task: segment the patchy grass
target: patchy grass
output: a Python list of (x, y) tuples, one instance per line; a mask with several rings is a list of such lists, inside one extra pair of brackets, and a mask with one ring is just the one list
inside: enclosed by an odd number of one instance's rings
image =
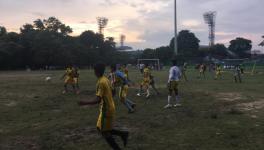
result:
[[(158, 87), (162, 94), (158, 96), (154, 95), (148, 100), (141, 97), (136, 97), (137, 88), (130, 88), (129, 94), (129, 98), (137, 102), (137, 112), (129, 115), (123, 105), (115, 98), (117, 107), (116, 127), (119, 128), (129, 130), (131, 134), (127, 150), (158, 150), (162, 149), (195, 150), (264, 150), (264, 116), (263, 103), (264, 76), (260, 73), (253, 76), (249, 74), (243, 75), (243, 84), (238, 84), (234, 83), (231, 72), (225, 72), (222, 80), (213, 80), (213, 74), (207, 73), (207, 80), (197, 78), (198, 74), (195, 70), (189, 70), (187, 74), (190, 78), (190, 82), (181, 82), (180, 87), (181, 100), (183, 104), (182, 107), (165, 110), (163, 107), (167, 101), (167, 93), (166, 84), (168, 75), (167, 71), (153, 72), (156, 78)], [(108, 145), (102, 139), (98, 134), (95, 128), (98, 112), (98, 106), (81, 108), (77, 104), (77, 100), (93, 98), (96, 80), (92, 71), (85, 70), (81, 70), (81, 75), (80, 84), (82, 91), (80, 95), (71, 94), (61, 95), (62, 87), (62, 82), (60, 78), (63, 73), (62, 71), (12, 72), (0, 72), (0, 115), (0, 149), (7, 150), (105, 150), (109, 149)], [(139, 72), (132, 69), (130, 75), (134, 82), (138, 82), (141, 78)], [(44, 80), (46, 76), (51, 76), (52, 80), (49, 84)]]

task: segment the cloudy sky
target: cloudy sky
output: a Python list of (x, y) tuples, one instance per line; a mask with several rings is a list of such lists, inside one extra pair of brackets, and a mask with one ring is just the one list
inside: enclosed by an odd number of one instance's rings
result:
[[(66, 24), (72, 27), (74, 31), (73, 35), (77, 35), (86, 30), (92, 30), (97, 31), (96, 17), (101, 16), (109, 18), (109, 23), (105, 32), (106, 36), (111, 36), (115, 37), (117, 42), (119, 41), (119, 34), (126, 34), (126, 44), (138, 48), (153, 48), (168, 44), (173, 35), (173, 18), (174, 0), (0, 0), (0, 26), (5, 26), (10, 31), (15, 31), (19, 32), (19, 28), (26, 23), (31, 23), (36, 19), (41, 18), (43, 19), (53, 15)], [(228, 45), (229, 41), (239, 36), (251, 39), (253, 41), (254, 49), (264, 49), (257, 46), (261, 41), (261, 36), (264, 35), (264, 22), (263, 18), (264, 10), (264, 0), (178, 0), (178, 21), (179, 30), (186, 29), (190, 30), (195, 33), (197, 37), (201, 40), (201, 44), (205, 45), (208, 44), (208, 27), (204, 22), (203, 17), (203, 13), (209, 11), (217, 11), (216, 34), (216, 42)]]

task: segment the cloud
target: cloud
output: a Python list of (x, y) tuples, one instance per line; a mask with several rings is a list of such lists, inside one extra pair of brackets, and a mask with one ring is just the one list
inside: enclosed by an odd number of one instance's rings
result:
[[(92, 30), (97, 31), (96, 16), (104, 16), (109, 18), (109, 24), (106, 30), (106, 36), (114, 36), (117, 40), (120, 34), (125, 34), (127, 37), (127, 42), (133, 46), (139, 48), (151, 47), (152, 48), (163, 45), (167, 45), (173, 35), (174, 29), (174, 0), (100, 0), (96, 1), (88, 0), (0, 0), (0, 11), (1, 25), (5, 25), (8, 29), (17, 30), (25, 23), (31, 23), (38, 18), (45, 18), (51, 16), (56, 16), (63, 22), (71, 26), (74, 30), (74, 36), (86, 30)], [(216, 42), (227, 43), (238, 36), (252, 39), (255, 48), (260, 48), (256, 45), (262, 40), (261, 35), (264, 35), (263, 31), (264, 23), (262, 19), (264, 0), (177, 0), (178, 10), (178, 26), (179, 30), (186, 29), (192, 31), (201, 40), (201, 44), (208, 44), (208, 26), (204, 23), (203, 14), (208, 11), (217, 11), (216, 22)]]

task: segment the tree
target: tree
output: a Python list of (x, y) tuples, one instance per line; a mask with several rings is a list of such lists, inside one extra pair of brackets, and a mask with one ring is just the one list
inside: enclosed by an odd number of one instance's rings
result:
[(26, 24), (24, 25), (20, 28), (20, 32), (23, 34), (28, 33), (34, 31), (35, 31), (34, 28), (34, 26), (30, 24)]
[(40, 19), (38, 19), (34, 21), (34, 26), (37, 30), (41, 30), (41, 31), (45, 30), (45, 26), (43, 21)]
[(157, 48), (155, 51), (157, 58), (159, 58), (162, 62), (167, 64), (171, 62), (171, 58), (172, 59), (174, 54), (174, 50), (172, 49), (168, 46), (164, 46)]
[(224, 58), (228, 56), (227, 49), (225, 45), (223, 44), (215, 44), (211, 49), (211, 55), (216, 58)]
[[(178, 42), (178, 46), (179, 54), (186, 57), (192, 57), (197, 55), (199, 47), (199, 44), (200, 40), (196, 37), (194, 33), (193, 33), (188, 30), (183, 30), (179, 32), (177, 39)], [(173, 37), (170, 43), (170, 48), (173, 49), (174, 49), (174, 39)]]
[(238, 38), (235, 39), (230, 41), (230, 43), (229, 50), (237, 54), (239, 57), (244, 58), (250, 57), (250, 53), (249, 52), (252, 48), (252, 41), (250, 40), (238, 37)]
[(2, 26), (0, 26), (0, 36), (6, 35), (7, 33), (6, 28)]
[[(43, 23), (45, 27), (45, 30), (52, 32), (59, 33), (65, 36), (73, 32), (71, 28), (68, 26), (67, 26), (64, 24), (58, 19), (54, 17), (49, 17), (51, 18), (45, 19), (44, 18)], [(39, 22), (39, 20), (36, 21)]]

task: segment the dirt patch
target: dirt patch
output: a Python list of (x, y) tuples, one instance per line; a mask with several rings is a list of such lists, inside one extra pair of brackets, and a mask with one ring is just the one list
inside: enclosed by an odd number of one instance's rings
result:
[(11, 142), (6, 145), (1, 145), (3, 149), (17, 149), (15, 148), (20, 147), (20, 149), (36, 150), (39, 150), (40, 149), (37, 143), (37, 137), (28, 137), (19, 136), (15, 137), (8, 142)]
[(247, 103), (242, 103), (237, 105), (238, 109), (240, 109), (242, 111), (247, 111), (258, 110), (264, 108), (264, 100), (258, 100), (260, 101), (256, 101)]
[(14, 107), (18, 104), (16, 103), (18, 102), (12, 101), (6, 104), (5, 105), (9, 107)]
[(231, 92), (227, 93), (219, 93), (215, 95), (216, 98), (220, 100), (228, 101), (233, 102), (231, 101), (236, 101), (245, 99), (241, 93)]

